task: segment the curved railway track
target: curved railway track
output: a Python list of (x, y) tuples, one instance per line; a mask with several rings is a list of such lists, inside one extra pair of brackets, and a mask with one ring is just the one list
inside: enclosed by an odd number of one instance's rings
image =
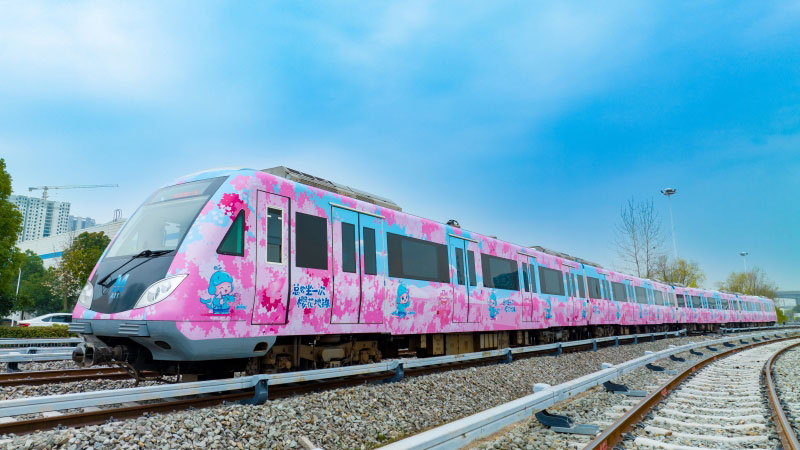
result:
[(800, 344), (799, 338), (785, 338), (777, 341), (762, 342), (729, 350), (701, 360), (685, 369), (633, 407), (584, 448), (589, 449), (632, 448), (662, 448), (678, 450), (705, 448), (775, 448), (777, 443), (771, 436), (770, 422), (774, 416), (777, 430), (785, 449), (799, 450), (797, 440), (782, 408), (771, 375), (771, 363), (784, 351)]

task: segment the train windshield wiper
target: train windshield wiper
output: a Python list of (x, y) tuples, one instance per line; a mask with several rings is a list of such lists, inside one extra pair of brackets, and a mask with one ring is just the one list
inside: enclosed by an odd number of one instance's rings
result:
[(147, 249), (139, 253), (130, 257), (127, 261), (122, 264), (104, 277), (97, 283), (100, 285), (107, 288), (110, 286), (104, 284), (113, 274), (120, 270), (134, 260), (140, 258), (150, 258), (160, 256), (171, 252), (173, 250), (157, 250), (155, 251)]

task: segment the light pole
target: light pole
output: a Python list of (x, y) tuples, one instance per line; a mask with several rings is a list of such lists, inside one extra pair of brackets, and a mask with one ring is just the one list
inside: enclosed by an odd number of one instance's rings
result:
[(661, 190), (661, 193), (666, 196), (667, 196), (669, 205), (670, 217), (672, 236), (674, 256), (676, 261), (678, 260), (678, 255), (675, 235), (674, 222), (672, 210), (671, 205), (671, 196), (676, 193), (676, 188), (666, 188)]
[(740, 252), (740, 254), (743, 258), (744, 264), (744, 270), (746, 274), (747, 272), (746, 256), (750, 253), (742, 251), (744, 252)]

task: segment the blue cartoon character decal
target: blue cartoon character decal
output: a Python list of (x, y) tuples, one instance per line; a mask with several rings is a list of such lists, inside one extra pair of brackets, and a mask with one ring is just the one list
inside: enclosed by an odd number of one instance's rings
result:
[(616, 319), (619, 320), (620, 318), (620, 306), (618, 302), (615, 302), (616, 310)]
[(496, 307), (498, 304), (497, 299), (495, 293), (491, 293), (489, 300), (489, 311), (490, 317), (491, 319), (495, 319), (499, 311)]
[[(225, 315), (230, 314), (231, 310), (230, 304), (239, 301), (239, 293), (233, 294), (233, 278), (226, 272), (215, 266), (215, 272), (211, 277), (209, 282), (208, 293), (213, 297), (209, 299), (199, 299), (215, 315)], [(235, 309), (245, 309), (245, 305), (240, 305)]]
[(397, 298), (396, 302), (397, 306), (395, 311), (390, 314), (400, 318), (405, 318), (416, 313), (413, 311), (407, 311), (411, 304), (410, 299), (409, 292), (406, 286), (401, 283), (398, 287)]
[(549, 297), (546, 299), (547, 303), (547, 308), (545, 314), (545, 319), (551, 319), (552, 317), (551, 310), (552, 312), (552, 303), (550, 298)]

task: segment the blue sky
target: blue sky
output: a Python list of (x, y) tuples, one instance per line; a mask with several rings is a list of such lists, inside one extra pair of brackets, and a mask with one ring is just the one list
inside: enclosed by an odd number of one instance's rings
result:
[(441, 221), (455, 217), (466, 228), (526, 245), (544, 245), (613, 267), (619, 266), (612, 243), (620, 206), (628, 198), (653, 199), (669, 231), (667, 200), (658, 191), (668, 185), (679, 190), (673, 200), (678, 251), (707, 271), (709, 288), (743, 265), (739, 251), (749, 251), (748, 266), (760, 266), (784, 289), (799, 289), (800, 233), (800, 6), (797, 2), (341, 2), (227, 3), (223, 2), (51, 3), (3, 1), (0, 29), (0, 156), (6, 158), (18, 194), (35, 185), (119, 183), (118, 189), (52, 191), (52, 198), (72, 202), (72, 213), (109, 221), (116, 207), (128, 216), (153, 189), (183, 174), (214, 167), (267, 167), (285, 165), (389, 197), (409, 212)]

